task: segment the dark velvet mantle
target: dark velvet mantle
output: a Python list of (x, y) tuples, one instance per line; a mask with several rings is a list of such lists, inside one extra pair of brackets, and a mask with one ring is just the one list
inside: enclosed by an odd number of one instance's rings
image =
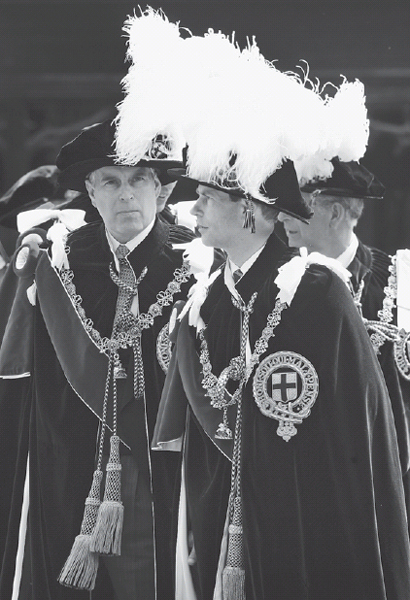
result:
[[(62, 306), (54, 307), (54, 315), (47, 324), (44, 316), (50, 303), (59, 302), (52, 294), (52, 288), (42, 287), (35, 312), (34, 335), (34, 372), (31, 397), (30, 438), (30, 473), (31, 477), (29, 539), (31, 561), (30, 600), (77, 600), (89, 598), (89, 594), (66, 588), (57, 583), (57, 577), (80, 527), (84, 504), (91, 481), (94, 464), (98, 418), (80, 398), (67, 380), (55, 352), (53, 337), (57, 335), (76, 353), (75, 360), (84, 355), (84, 372), (89, 379), (89, 391), (95, 383), (95, 403), (103, 402), (98, 391), (101, 387), (97, 372), (87, 364), (87, 354), (80, 339), (70, 340)], [(108, 266), (112, 259), (102, 224), (96, 221), (69, 235), (69, 259), (77, 292), (83, 298), (82, 307), (102, 336), (110, 336), (118, 289), (109, 276)], [(148, 471), (148, 450), (164, 378), (164, 374), (156, 358), (156, 342), (159, 331), (168, 321), (171, 306), (165, 308), (152, 327), (143, 333), (143, 355), (146, 386), (146, 402), (133, 400), (131, 377), (127, 378), (120, 395), (119, 433), (131, 449), (123, 446), (122, 451), (134, 453), (141, 474)], [(172, 244), (190, 241), (194, 236), (187, 230), (157, 221), (149, 236), (128, 256), (137, 276), (146, 265), (149, 269), (139, 288), (140, 309), (144, 313), (172, 279), (175, 269), (181, 266), (181, 252), (172, 249)], [(163, 452), (151, 455), (156, 521), (159, 598), (170, 600), (172, 596), (172, 563), (170, 556), (171, 500), (179, 458), (176, 454)], [(109, 589), (101, 578), (93, 595), (93, 600), (105, 600)], [(48, 257), (44, 256), (40, 262), (37, 275), (40, 289), (43, 270), (47, 270)], [(183, 298), (190, 283), (186, 283), (174, 299)], [(126, 365), (131, 358), (126, 352), (122, 357)], [(105, 572), (100, 565), (101, 577)]]
[[(390, 402), (378, 363), (359, 315), (348, 290), (338, 277), (323, 267), (311, 266), (305, 273), (291, 306), (282, 313), (282, 319), (265, 355), (289, 349), (307, 358), (314, 366), (319, 378), (319, 393), (310, 415), (297, 427), (298, 433), (288, 443), (277, 435), (278, 421), (263, 416), (253, 399), (252, 382), (245, 388), (243, 406), (242, 478), (246, 572), (246, 600), (399, 600), (410, 597), (409, 544), (396, 432)], [(199, 600), (212, 600), (217, 564), (229, 490), (230, 463), (206, 433), (197, 414), (187, 393), (190, 406), (185, 456), (188, 504), (197, 555), (198, 596)], [(239, 325), (228, 299), (219, 315), (218, 308), (224, 300), (223, 283), (218, 278), (210, 291), (202, 312), (205, 321), (212, 362), (218, 374), (237, 350)], [(251, 347), (259, 336), (273, 305), (278, 290), (273, 282), (276, 276), (275, 262), (270, 262), (251, 320)], [(166, 386), (170, 411), (174, 398), (172, 386)], [(185, 368), (175, 361), (184, 387)], [(263, 270), (258, 260), (249, 272)], [(256, 289), (248, 287), (248, 297)]]

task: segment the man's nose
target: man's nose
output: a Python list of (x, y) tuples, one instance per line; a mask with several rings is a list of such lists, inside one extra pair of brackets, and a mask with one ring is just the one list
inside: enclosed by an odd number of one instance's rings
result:
[(120, 199), (124, 201), (130, 201), (134, 199), (135, 199), (135, 192), (133, 188), (129, 184), (125, 184), (121, 187), (120, 194)]
[(195, 216), (196, 216), (201, 213), (202, 209), (201, 208), (201, 198), (198, 198), (195, 203), (192, 207), (189, 213)]

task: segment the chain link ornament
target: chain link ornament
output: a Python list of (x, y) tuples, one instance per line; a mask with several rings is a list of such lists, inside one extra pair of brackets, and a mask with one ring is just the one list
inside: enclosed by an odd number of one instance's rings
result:
[(206, 391), (206, 395), (211, 398), (211, 406), (218, 409), (223, 410), (223, 420), (218, 426), (215, 436), (218, 439), (232, 439), (232, 432), (228, 424), (227, 410), (229, 406), (236, 404), (238, 395), (240, 393), (241, 383), (234, 394), (230, 394), (226, 388), (228, 381), (241, 381), (245, 375), (246, 347), (249, 331), (249, 320), (252, 313), (254, 304), (257, 297), (257, 292), (255, 292), (246, 306), (241, 303), (232, 296), (231, 298), (233, 303), (243, 314), (243, 321), (241, 333), (241, 341), (240, 356), (231, 359), (229, 366), (224, 369), (219, 377), (213, 374), (210, 359), (208, 347), (204, 333), (206, 329), (201, 329), (199, 332), (201, 343), (200, 361), (202, 365), (203, 371), (202, 385)]
[[(162, 315), (163, 307), (171, 304), (174, 294), (180, 291), (182, 284), (190, 278), (189, 263), (184, 263), (181, 268), (175, 269), (172, 281), (168, 283), (166, 290), (158, 293), (156, 301), (149, 307), (148, 311), (135, 317), (129, 309), (133, 298), (138, 293), (138, 286), (148, 271), (145, 267), (138, 279), (128, 272), (127, 279), (117, 275), (110, 264), (113, 281), (119, 286), (119, 291), (113, 329), (112, 338), (105, 338), (94, 328), (93, 321), (87, 317), (82, 306), (82, 298), (77, 294), (74, 282), (74, 273), (68, 268), (55, 269), (87, 334), (100, 351), (108, 356), (108, 365), (103, 404), (103, 411), (98, 445), (99, 449), (96, 469), (94, 473), (92, 485), (86, 501), (80, 533), (75, 540), (69, 556), (57, 580), (64, 585), (90, 591), (94, 589), (98, 568), (99, 554), (116, 555), (121, 554), (121, 543), (124, 509), (121, 499), (121, 468), (119, 448), (120, 440), (117, 434), (117, 379), (127, 375), (122, 367), (118, 351), (122, 348), (132, 347), (134, 354), (134, 396), (138, 397), (144, 394), (145, 385), (142, 356), (141, 337), (143, 330), (153, 326), (156, 317)], [(109, 401), (112, 396), (113, 430), (110, 442), (110, 454), (106, 469), (106, 478), (104, 496), (101, 503), (102, 463), (103, 451)], [(70, 248), (65, 248), (68, 255)]]
[(399, 340), (395, 342), (394, 347), (394, 355), (396, 364), (399, 371), (403, 378), (410, 382), (410, 333), (403, 329), (399, 330)]

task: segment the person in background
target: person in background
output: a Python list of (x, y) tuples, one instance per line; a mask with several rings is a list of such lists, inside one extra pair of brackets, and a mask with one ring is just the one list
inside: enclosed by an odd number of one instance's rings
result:
[(314, 213), (308, 226), (284, 213), (278, 216), (283, 225), (291, 248), (306, 248), (308, 253), (318, 252), (335, 259), (351, 273), (350, 284), (355, 303), (363, 319), (384, 374), (392, 404), (398, 438), (408, 517), (410, 513), (410, 383), (399, 372), (394, 351), (398, 336), (395, 300), (397, 293), (397, 276), (395, 266), (395, 258), (378, 249), (366, 245), (356, 236), (355, 229), (367, 202), (381, 201), (385, 190), (383, 185), (370, 171), (357, 161), (343, 162), (336, 158), (332, 160), (333, 172), (327, 179), (305, 183), (302, 188), (302, 194)]

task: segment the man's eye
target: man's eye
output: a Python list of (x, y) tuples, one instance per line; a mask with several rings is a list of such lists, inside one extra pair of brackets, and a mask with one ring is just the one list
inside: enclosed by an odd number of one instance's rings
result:
[(106, 180), (104, 184), (106, 186), (114, 185), (116, 183), (115, 180)]

